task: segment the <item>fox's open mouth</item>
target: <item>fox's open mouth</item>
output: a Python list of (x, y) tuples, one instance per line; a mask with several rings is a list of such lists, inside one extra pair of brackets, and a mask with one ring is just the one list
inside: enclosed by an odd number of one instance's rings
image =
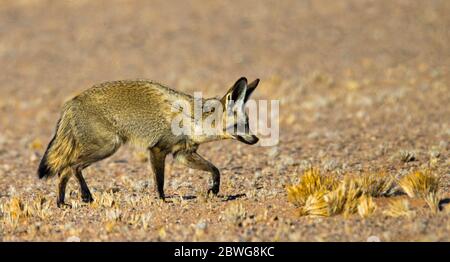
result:
[(237, 140), (242, 142), (246, 144), (252, 145), (257, 143), (259, 140), (259, 138), (254, 135), (249, 135), (243, 136), (238, 135), (234, 136)]

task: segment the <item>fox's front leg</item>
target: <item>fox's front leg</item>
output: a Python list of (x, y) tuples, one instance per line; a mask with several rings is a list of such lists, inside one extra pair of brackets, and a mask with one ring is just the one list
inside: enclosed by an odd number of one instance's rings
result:
[(186, 152), (182, 151), (175, 154), (175, 157), (178, 162), (183, 164), (191, 168), (210, 172), (212, 175), (212, 184), (207, 193), (212, 193), (217, 196), (220, 186), (220, 173), (217, 167), (216, 167), (210, 162), (205, 159), (195, 152)]
[(154, 177), (154, 179), (155, 187), (159, 197), (160, 198), (164, 200), (165, 197), (164, 192), (164, 178), (165, 160), (167, 153), (163, 152), (157, 148), (153, 148), (149, 149), (150, 160)]

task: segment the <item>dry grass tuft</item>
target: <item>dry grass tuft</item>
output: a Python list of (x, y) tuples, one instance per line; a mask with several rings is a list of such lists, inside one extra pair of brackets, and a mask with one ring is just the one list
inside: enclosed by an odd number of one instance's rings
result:
[(407, 163), (407, 162), (411, 162), (417, 160), (416, 155), (416, 153), (412, 151), (406, 150), (401, 150), (399, 153), (399, 157), (401, 161)]
[(304, 173), (298, 185), (291, 186), (287, 188), (288, 194), (288, 200), (299, 207), (299, 214), (302, 216), (328, 216), (337, 215), (343, 213), (347, 215), (356, 213), (360, 197), (364, 195), (372, 195), (377, 196), (387, 194), (391, 190), (393, 182), (386, 176), (376, 176), (370, 175), (357, 178), (351, 176), (347, 176), (339, 183), (332, 177), (328, 175), (321, 175), (317, 169), (310, 169)]
[(403, 190), (408, 196), (412, 198), (417, 197), (424, 198), (430, 194), (436, 194), (439, 188), (439, 178), (431, 174), (432, 173), (427, 171), (425, 172), (418, 171), (409, 174), (400, 179), (398, 183)]
[(301, 216), (312, 216), (314, 217), (327, 216), (331, 215), (329, 213), (328, 205), (324, 197), (327, 193), (327, 191), (323, 189), (320, 191), (318, 191), (308, 196), (304, 206), (300, 207), (299, 211)]
[(153, 214), (151, 213), (146, 212), (142, 213), (137, 213), (127, 212), (125, 217), (124, 218), (127, 224), (132, 226), (136, 228), (142, 228), (145, 230), (149, 229), (151, 227), (153, 219)]
[(438, 213), (440, 209), (439, 206), (440, 199), (439, 196), (439, 186), (441, 179), (437, 176), (432, 174), (430, 170), (424, 171), (419, 171), (411, 173), (407, 175), (400, 179), (398, 183), (403, 190), (409, 197), (413, 198), (417, 197), (419, 198), (423, 198), (434, 214)]
[(342, 185), (344, 188), (346, 193), (345, 195), (344, 216), (346, 217), (357, 212), (357, 207), (359, 203), (359, 199), (362, 195), (363, 197), (363, 192), (358, 181), (353, 179), (349, 177), (346, 177), (342, 183)]
[(392, 217), (404, 217), (402, 216), (410, 217), (414, 215), (414, 211), (411, 210), (409, 202), (407, 199), (396, 199), (398, 200), (394, 200), (389, 203), (388, 209), (383, 212), (386, 215)]
[(2, 208), (2, 213), (4, 214), (4, 218), (3, 220), (5, 225), (14, 228), (18, 225), (20, 216), (21, 214), (20, 202), (17, 201), (16, 198), (12, 198), (10, 202), (3, 207)]
[(25, 201), (18, 197), (13, 197), (7, 201), (0, 204), (0, 224), (6, 228), (14, 229), (21, 223), (28, 223), (30, 218), (38, 218), (42, 220), (48, 219), (51, 214), (50, 204), (40, 194), (37, 197), (29, 201)]
[(325, 200), (328, 206), (328, 213), (330, 216), (339, 214), (343, 212), (345, 207), (346, 201), (347, 200), (346, 195), (347, 191), (344, 183), (341, 183), (336, 189), (330, 192), (324, 196), (324, 200)]
[(304, 206), (308, 200), (309, 196), (313, 195), (317, 192), (325, 190), (330, 190), (336, 187), (337, 184), (335, 179), (330, 176), (321, 175), (318, 169), (310, 169), (305, 171), (298, 185), (289, 186), (287, 189), (288, 195), (288, 200), (297, 206)]
[[(303, 174), (298, 184), (287, 187), (288, 200), (299, 208), (299, 212), (300, 216), (330, 216), (342, 214), (346, 217), (358, 213), (361, 217), (365, 218), (373, 214), (377, 207), (372, 197), (386, 197), (390, 196), (395, 192), (396, 184), (396, 180), (391, 176), (384, 173), (371, 173), (358, 176), (352, 175), (345, 175), (343, 179), (339, 182), (329, 175), (323, 175), (316, 169), (310, 169)], [(399, 183), (402, 188), (409, 196), (414, 197), (419, 196), (425, 199), (431, 210), (435, 213), (439, 211), (439, 200), (437, 192), (438, 191), (439, 179), (430, 173), (416, 172), (401, 179)], [(391, 203), (390, 211), (386, 213), (390, 216), (401, 216), (409, 214), (409, 206), (403, 202)]]
[(114, 193), (110, 192), (102, 192), (101, 194), (93, 193), (94, 201), (91, 205), (94, 208), (107, 207), (107, 208), (115, 206), (116, 202), (115, 203)]
[(388, 196), (392, 194), (394, 190), (394, 185), (395, 179), (391, 176), (384, 173), (371, 173), (369, 174), (364, 174), (356, 179), (358, 186), (362, 191), (363, 195), (368, 195), (374, 197)]
[(368, 217), (374, 213), (376, 209), (376, 205), (374, 202), (372, 197), (371, 196), (363, 195), (359, 200), (357, 207), (358, 214), (363, 218), (367, 218)]
[(232, 203), (223, 213), (223, 217), (224, 219), (232, 224), (237, 225), (241, 225), (247, 216), (247, 213), (245, 209), (241, 203)]
[(12, 197), (10, 200), (0, 205), (0, 212), (3, 224), (5, 226), (12, 228), (16, 228), (20, 222), (24, 222), (27, 219), (34, 216), (38, 213), (33, 206), (33, 203), (29, 204), (24, 202), (18, 197)]
[(438, 195), (438, 193), (433, 192), (429, 192), (424, 198), (425, 201), (430, 208), (433, 214), (437, 214), (438, 213), (440, 209), (439, 207), (440, 199)]

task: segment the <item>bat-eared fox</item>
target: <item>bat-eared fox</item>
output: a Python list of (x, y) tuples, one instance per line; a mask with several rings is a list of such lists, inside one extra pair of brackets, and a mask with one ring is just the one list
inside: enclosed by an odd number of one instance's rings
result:
[[(64, 201), (66, 185), (71, 176), (75, 175), (80, 187), (82, 202), (92, 202), (93, 198), (82, 174), (82, 170), (94, 163), (112, 155), (118, 150), (120, 146), (128, 142), (148, 149), (156, 188), (159, 198), (164, 199), (164, 172), (166, 155), (172, 154), (175, 160), (191, 168), (210, 172), (212, 176), (212, 183), (208, 191), (216, 196), (219, 192), (220, 180), (220, 172), (213, 164), (206, 160), (196, 152), (198, 146), (202, 143), (224, 139), (235, 139), (250, 145), (258, 142), (258, 138), (250, 132), (248, 118), (244, 105), (259, 83), (259, 78), (249, 84), (246, 78), (242, 77), (235, 83), (221, 99), (214, 98), (202, 99), (202, 102), (215, 101), (224, 108), (218, 117), (221, 129), (219, 133), (197, 134), (174, 134), (171, 127), (174, 119), (180, 113), (173, 110), (173, 104), (180, 100), (190, 105), (195, 104), (195, 97), (176, 91), (155, 82), (144, 80), (133, 80), (106, 82), (93, 86), (64, 104), (62, 114), (57, 124), (56, 131), (45, 152), (38, 168), (38, 178), (46, 178), (59, 175), (57, 202), (58, 207), (66, 205)], [(246, 131), (237, 133), (229, 130), (235, 130), (236, 125), (244, 125)], [(201, 119), (207, 118), (211, 113), (201, 111)], [(236, 118), (237, 113), (245, 117)], [(195, 122), (193, 118), (189, 118), (191, 122)]]

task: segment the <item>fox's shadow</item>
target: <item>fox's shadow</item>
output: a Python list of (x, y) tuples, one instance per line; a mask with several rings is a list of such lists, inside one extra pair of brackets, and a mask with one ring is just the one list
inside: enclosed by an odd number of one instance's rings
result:
[(450, 204), (450, 198), (443, 198), (445, 199), (441, 199), (439, 203), (439, 210), (443, 210), (444, 209), (446, 205)]
[(247, 195), (244, 193), (240, 193), (242, 194), (229, 195), (221, 197), (224, 199), (222, 200), (223, 202), (227, 201), (231, 201), (241, 198), (245, 197)]
[[(223, 202), (232, 201), (246, 196), (245, 192), (240, 194), (226, 195), (218, 195), (216, 198)], [(197, 196), (193, 195), (186, 195), (182, 196), (178, 195), (170, 195), (165, 197), (166, 199), (166, 201), (170, 201), (171, 203), (171, 199), (180, 198), (183, 200), (194, 200), (198, 198)]]

